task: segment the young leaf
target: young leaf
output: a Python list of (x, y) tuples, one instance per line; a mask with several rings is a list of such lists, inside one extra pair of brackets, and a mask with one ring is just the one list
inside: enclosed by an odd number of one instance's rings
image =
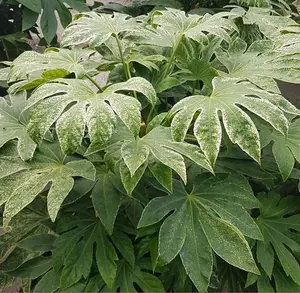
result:
[[(244, 177), (231, 175), (227, 176), (221, 175), (214, 177), (205, 174), (196, 178), (194, 187), (191, 193), (187, 193), (183, 186), (178, 181), (173, 188), (173, 194), (153, 199), (146, 207), (139, 223), (140, 228), (152, 225), (158, 222), (171, 212), (175, 210), (172, 215), (167, 217), (160, 229), (159, 238), (159, 255), (165, 262), (169, 262), (179, 254), (187, 273), (201, 293), (207, 289), (212, 271), (212, 250), (229, 263), (246, 271), (258, 273), (250, 248), (243, 234), (254, 238), (261, 239), (260, 231), (244, 208), (258, 207), (258, 202), (253, 195), (249, 185)], [(230, 213), (222, 207), (227, 203), (233, 205), (234, 209)], [(245, 219), (250, 224), (251, 228), (244, 224)], [(235, 211), (240, 211), (238, 217)]]
[(194, 134), (198, 141), (204, 153), (212, 164), (215, 164), (219, 151), (222, 135), (222, 130), (218, 115), (221, 111), (225, 129), (231, 141), (237, 144), (256, 161), (260, 163), (260, 144), (258, 131), (254, 123), (244, 110), (238, 106), (242, 106), (270, 123), (275, 129), (284, 134), (286, 134), (288, 127), (288, 121), (281, 110), (276, 106), (269, 102), (265, 97), (267, 93), (251, 84), (246, 82), (239, 82), (235, 79), (215, 77), (213, 81), (213, 93), (209, 96), (192, 96), (184, 99), (177, 103), (171, 110), (171, 115), (175, 115), (171, 124), (172, 135), (175, 139), (181, 141), (184, 139), (192, 119), (197, 112), (201, 112), (194, 123)]
[[(300, 247), (300, 242), (293, 239), (295, 233), (290, 230), (300, 231), (299, 222), (299, 214), (293, 213), (298, 210), (297, 199), (293, 197), (288, 197), (282, 198), (277, 194), (272, 194), (266, 195), (261, 193), (258, 197), (262, 204), (260, 211), (260, 215), (256, 221), (264, 237), (263, 241), (257, 241), (257, 260), (270, 278), (272, 274), (274, 263), (274, 254), (275, 252), (285, 273), (293, 279), (293, 281), (300, 285), (300, 267), (292, 251), (299, 251)], [(286, 215), (294, 214), (291, 217)]]

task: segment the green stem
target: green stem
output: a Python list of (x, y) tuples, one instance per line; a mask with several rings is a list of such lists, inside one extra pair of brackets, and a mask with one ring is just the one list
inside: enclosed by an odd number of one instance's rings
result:
[(98, 88), (100, 92), (103, 92), (103, 90), (101, 86), (88, 74), (85, 74), (86, 78), (88, 79)]
[(196, 79), (193, 83), (193, 88), (192, 93), (194, 96), (195, 92), (197, 83), (197, 81)]
[(179, 38), (177, 43), (174, 47), (170, 58), (166, 69), (162, 78), (162, 80), (165, 79), (168, 74), (169, 74), (174, 62), (175, 56), (178, 48), (180, 44), (183, 39), (184, 35), (182, 33)]
[[(130, 71), (125, 61), (123, 52), (121, 42), (119, 37), (118, 34), (114, 33), (114, 36), (117, 42), (118, 47), (120, 55), (124, 70), (127, 81), (130, 77), (131, 76)], [(128, 72), (129, 70), (129, 74)]]

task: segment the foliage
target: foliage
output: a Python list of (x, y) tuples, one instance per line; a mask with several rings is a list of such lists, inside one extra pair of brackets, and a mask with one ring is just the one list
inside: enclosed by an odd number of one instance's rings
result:
[[(0, 70), (0, 83), (7, 88), (7, 95), (0, 99), (0, 198), (3, 233), (0, 238), (0, 259), (1, 289), (19, 278), (23, 292), (106, 292), (225, 291), (292, 292), (299, 291), (300, 282), (299, 193), (299, 111), (281, 95), (275, 80), (300, 83), (299, 25), (288, 16), (274, 15), (274, 11), (258, 7), (245, 8), (234, 6), (214, 14), (186, 13), (175, 8), (158, 8), (146, 15), (134, 16), (117, 12), (109, 15), (103, 6), (100, 14), (94, 11), (78, 14), (63, 33), (62, 48), (49, 48), (43, 53), (25, 52), (12, 62), (6, 62)], [(244, 29), (247, 25), (256, 29), (258, 36), (250, 45)], [(106, 82), (99, 82), (99, 76), (106, 72), (109, 76)]]

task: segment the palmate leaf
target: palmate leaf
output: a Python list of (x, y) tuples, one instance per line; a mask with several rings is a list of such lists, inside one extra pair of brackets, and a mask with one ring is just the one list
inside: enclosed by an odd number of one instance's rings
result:
[(31, 159), (33, 155), (36, 148), (36, 143), (32, 140), (27, 132), (27, 119), (28, 113), (22, 113), (25, 107), (26, 101), (26, 93), (23, 92), (19, 94), (10, 96), (10, 101), (8, 101), (4, 98), (0, 98), (0, 147), (1, 147), (8, 142), (14, 139), (18, 140), (17, 150), (22, 160), (27, 160)]
[(196, 178), (192, 192), (188, 193), (180, 182), (175, 181), (174, 192), (170, 195), (153, 199), (144, 209), (138, 228), (150, 226), (158, 222), (168, 215), (160, 228), (158, 249), (160, 258), (167, 264), (179, 254), (186, 271), (198, 290), (202, 292), (206, 292), (212, 272), (213, 260), (212, 250), (223, 259), (232, 265), (244, 270), (259, 273), (252, 256), (250, 248), (243, 235), (253, 238), (261, 239), (261, 233), (253, 220), (244, 208), (258, 207), (259, 203), (253, 195), (247, 180), (242, 176), (227, 175), (221, 174), (215, 177), (205, 174)]
[(36, 141), (40, 142), (52, 124), (56, 122), (56, 127), (59, 141), (63, 151), (66, 153), (73, 153), (80, 147), (84, 134), (86, 125), (88, 130), (91, 143), (90, 148), (95, 149), (101, 146), (110, 139), (115, 127), (117, 115), (136, 137), (139, 133), (141, 118), (140, 110), (141, 106), (138, 100), (126, 94), (118, 93), (120, 91), (136, 91), (142, 93), (153, 106), (157, 100), (155, 91), (151, 84), (146, 80), (139, 77), (135, 77), (123, 83), (114, 84), (109, 87), (102, 93), (98, 93), (93, 90), (88, 82), (81, 80), (59, 79), (41, 86), (32, 94), (28, 101), (27, 108), (31, 108), (28, 130), (32, 138)]
[[(269, 194), (260, 194), (258, 197), (262, 204), (260, 211), (260, 216), (255, 220), (263, 235), (263, 241), (258, 241), (256, 249), (257, 259), (269, 278), (271, 278), (273, 272), (275, 257), (276, 254), (283, 269), (286, 275), (291, 277), (293, 281), (300, 285), (300, 267), (292, 251), (299, 251), (300, 247), (300, 237), (296, 233), (300, 231), (300, 227), (299, 214), (294, 214), (299, 208), (299, 199), (291, 196), (282, 198), (277, 194), (271, 193)], [(292, 230), (297, 232), (292, 232)]]
[[(238, 78), (242, 80), (247, 80), (266, 90), (281, 94), (275, 80), (275, 79), (293, 83), (299, 83), (300, 77), (300, 72), (298, 69), (300, 65), (300, 54), (292, 54), (280, 50), (276, 50), (275, 43), (268, 40), (259, 40), (252, 43), (247, 50), (247, 44), (239, 38), (236, 38), (230, 45), (228, 50), (226, 51), (220, 48), (216, 49), (216, 56), (221, 63), (227, 68), (229, 77)], [(289, 109), (295, 112), (299, 112), (296, 108), (289, 105)], [(264, 67), (264, 71), (260, 69)]]
[(102, 292), (117, 292), (119, 288), (120, 292), (138, 292), (134, 285), (138, 285), (142, 290), (144, 292), (165, 292), (163, 285), (159, 279), (155, 275), (148, 272), (144, 271), (140, 265), (138, 264), (133, 267), (123, 260), (118, 262), (118, 270), (116, 280), (113, 284), (111, 288), (109, 287), (105, 287)]
[(198, 141), (204, 153), (212, 164), (214, 164), (218, 155), (222, 136), (222, 129), (220, 121), (219, 112), (222, 114), (222, 121), (226, 131), (231, 141), (236, 144), (256, 161), (260, 163), (260, 144), (258, 131), (254, 123), (245, 111), (238, 106), (241, 106), (252, 112), (272, 125), (275, 129), (284, 134), (286, 134), (288, 127), (288, 121), (284, 115), (280, 108), (268, 101), (269, 97), (269, 93), (259, 89), (251, 83), (243, 82), (230, 78), (217, 77), (213, 79), (213, 90), (211, 96), (201, 96), (199, 95), (187, 97), (179, 102), (171, 109), (170, 114), (174, 116), (171, 127), (173, 138), (180, 141), (184, 139), (190, 125), (196, 113), (200, 112), (194, 123), (194, 134)]
[(108, 287), (111, 287), (116, 277), (117, 271), (117, 266), (116, 261), (118, 257), (114, 247), (110, 241), (109, 241), (107, 233), (101, 222), (88, 214), (82, 214), (80, 213), (76, 216), (72, 216), (70, 219), (70, 223), (66, 222), (68, 228), (60, 231), (61, 235), (54, 244), (55, 247), (53, 251), (53, 266), (55, 271), (58, 272), (62, 271), (60, 279), (60, 290), (64, 290), (69, 287), (78, 282), (82, 277), (86, 278), (89, 276), (93, 262), (94, 244), (96, 244), (96, 263), (99, 272)]
[[(4, 177), (0, 180), (0, 193), (1, 203), (6, 202), (3, 218), (3, 223), (6, 228), (12, 218), (28, 205), (50, 184), (47, 200), (48, 211), (51, 219), (54, 221), (61, 205), (65, 198), (72, 189), (74, 182), (73, 177), (83, 177), (94, 181), (95, 169), (92, 163), (86, 160), (77, 160), (64, 163), (65, 157), (61, 151), (57, 142), (51, 143), (44, 142), (38, 149), (34, 156), (32, 161), (28, 164), (28, 168), (20, 172)], [(6, 164), (11, 164), (9, 159)]]
[(101, 45), (107, 41), (112, 35), (116, 36), (120, 33), (125, 32), (136, 32), (141, 29), (141, 25), (133, 18), (129, 16), (124, 14), (114, 13), (113, 15), (105, 14), (98, 14), (94, 12), (85, 13), (78, 15), (76, 19), (66, 28), (62, 36), (62, 46), (72, 46), (77, 45), (84, 44), (88, 43), (91, 47), (97, 47)]
[(260, 131), (261, 135), (262, 147), (266, 146), (273, 141), (272, 150), (274, 156), (280, 172), (284, 181), (288, 179), (292, 171), (295, 164), (295, 161), (300, 162), (300, 144), (299, 146), (300, 138), (300, 120), (298, 119), (291, 123), (287, 135), (285, 136), (278, 132), (267, 127), (262, 125)]
[(210, 63), (214, 50), (214, 48), (220, 45), (221, 41), (218, 37), (210, 40), (209, 44), (206, 47), (202, 44), (189, 39), (186, 39), (181, 43), (176, 51), (176, 64), (180, 71), (175, 73), (180, 77), (186, 80), (197, 81), (202, 80), (206, 87), (211, 88), (211, 83), (213, 78), (218, 75), (217, 71), (214, 69)]
[(149, 27), (135, 35), (141, 38), (138, 42), (165, 47), (172, 47), (180, 42), (185, 37), (192, 39), (198, 42), (208, 41), (207, 33), (214, 35), (229, 42), (230, 40), (230, 33), (237, 29), (233, 21), (226, 18), (231, 14), (229, 13), (220, 13), (213, 15), (206, 14), (204, 17), (197, 15), (186, 15), (184, 11), (180, 11), (175, 9), (168, 8), (165, 10), (154, 13), (152, 22), (157, 26), (155, 29), (153, 27)]
[[(53, 71), (63, 69), (66, 71), (65, 75), (70, 73), (74, 73), (79, 78), (89, 71), (90, 65), (89, 59), (91, 55), (95, 54), (95, 51), (88, 49), (79, 49), (73, 48), (72, 50), (57, 48), (49, 48), (42, 54), (33, 51), (29, 51), (25, 52), (13, 61), (8, 77), (8, 81), (12, 82), (24, 79), (26, 80), (28, 79), (30, 80), (34, 78), (36, 79), (41, 77), (44, 71)], [(94, 68), (98, 66), (95, 64)]]
[(122, 131), (122, 125), (117, 128), (117, 133), (113, 136), (109, 146), (106, 149), (107, 154), (106, 159), (109, 160), (114, 157), (114, 164), (121, 160), (119, 167), (121, 178), (126, 191), (130, 195), (143, 175), (147, 167), (156, 179), (168, 190), (172, 191), (172, 169), (178, 174), (185, 183), (187, 179), (186, 172), (186, 167), (184, 157), (190, 159), (195, 163), (213, 173), (212, 167), (197, 146), (183, 142), (175, 142), (171, 136), (170, 129), (161, 126), (155, 128), (142, 138), (137, 137), (136, 139), (131, 135), (127, 135), (126, 131)]

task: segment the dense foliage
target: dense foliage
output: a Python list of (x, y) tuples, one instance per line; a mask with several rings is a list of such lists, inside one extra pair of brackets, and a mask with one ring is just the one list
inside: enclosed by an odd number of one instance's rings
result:
[[(123, 292), (208, 291), (300, 292), (300, 226), (298, 182), (300, 178), (300, 112), (281, 95), (276, 80), (300, 84), (300, 26), (285, 13), (278, 14), (272, 3), (264, 8), (232, 6), (217, 13), (203, 14), (203, 10), (187, 14), (182, 10), (160, 7), (146, 14), (134, 17), (117, 12), (113, 14), (88, 12), (77, 15), (63, 33), (62, 48), (47, 49), (44, 54), (29, 51), (22, 54), (0, 71), (1, 84), (6, 85), (8, 95), (0, 99), (0, 203), (2, 207), (3, 233), (0, 239), (0, 271), (2, 288), (20, 278), (23, 292), (98, 292), (119, 291)], [(107, 71), (109, 80), (104, 83), (98, 80)]]

